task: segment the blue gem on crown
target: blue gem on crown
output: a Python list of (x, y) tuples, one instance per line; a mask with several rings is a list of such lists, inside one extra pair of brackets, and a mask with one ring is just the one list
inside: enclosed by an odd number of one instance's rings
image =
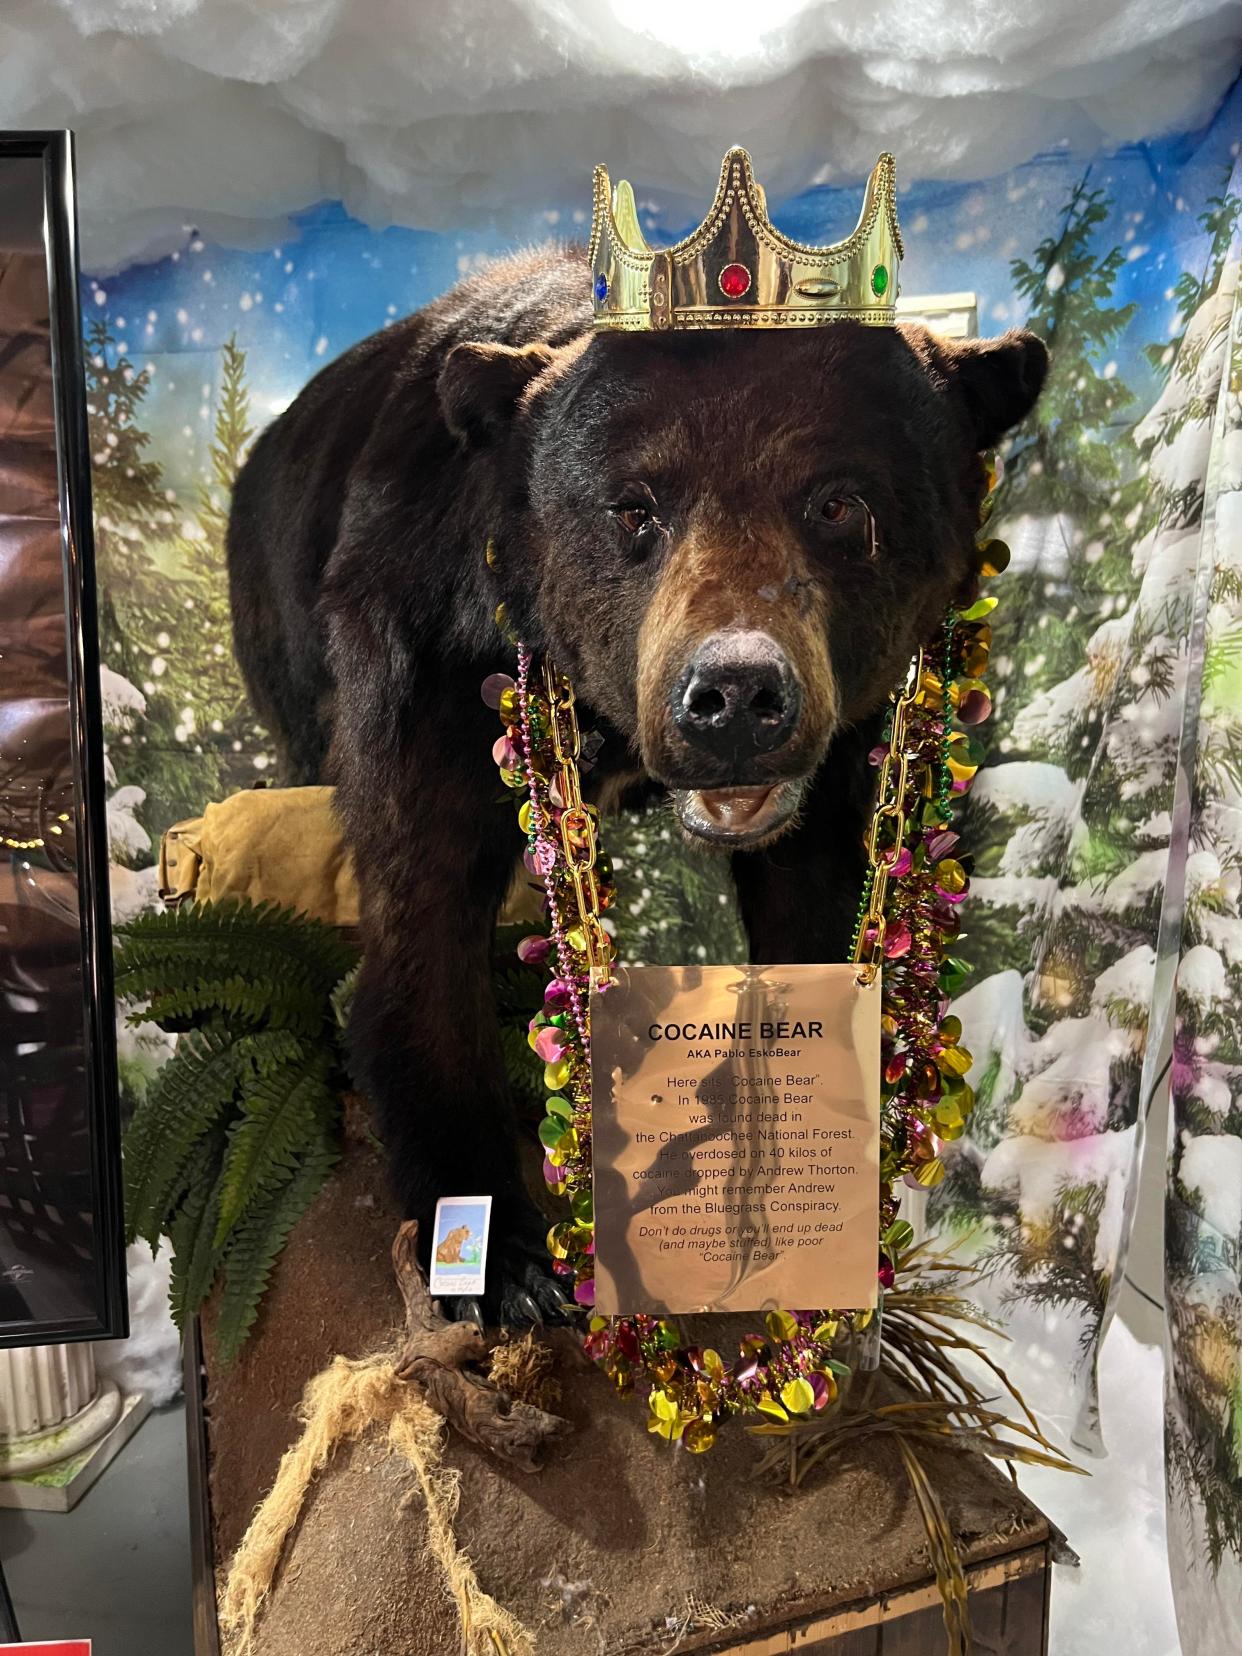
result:
[(600, 273), (594, 279), (594, 297), (597, 304), (603, 304), (607, 297), (609, 289), (608, 280), (606, 274)]

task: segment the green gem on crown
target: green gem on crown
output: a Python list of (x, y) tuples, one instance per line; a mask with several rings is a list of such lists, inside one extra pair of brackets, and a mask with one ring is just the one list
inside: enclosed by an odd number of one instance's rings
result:
[(878, 297), (882, 297), (887, 290), (889, 282), (889, 274), (885, 265), (877, 264), (874, 268), (871, 275), (871, 283), (874, 294)]

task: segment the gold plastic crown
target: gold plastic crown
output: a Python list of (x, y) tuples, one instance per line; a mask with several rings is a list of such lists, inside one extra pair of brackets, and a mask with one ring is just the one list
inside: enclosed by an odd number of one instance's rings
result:
[(850, 237), (828, 247), (806, 247), (782, 235), (769, 221), (764, 191), (756, 181), (748, 151), (737, 146), (726, 153), (714, 202), (700, 228), (668, 250), (652, 250), (642, 235), (632, 185), (622, 179), (613, 190), (605, 167), (595, 168), (593, 221), (590, 244), (595, 324), (600, 329), (637, 330), (818, 326), (849, 319), (874, 326), (894, 326), (902, 243), (896, 212), (894, 159), (883, 153), (869, 177), (859, 222)]

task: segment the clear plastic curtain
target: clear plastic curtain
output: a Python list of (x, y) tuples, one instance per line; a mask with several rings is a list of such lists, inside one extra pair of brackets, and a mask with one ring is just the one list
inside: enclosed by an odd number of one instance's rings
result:
[[(1070, 187), (1062, 220), (1013, 271), (1029, 322), (1049, 339), (1055, 365), (1041, 408), (1010, 445), (996, 528), (1014, 545), (1013, 572), (1000, 583), (991, 676), (999, 691), (989, 750), (965, 819), (975, 870), (963, 952), (976, 973), (957, 1005), (973, 1052), (978, 1105), (964, 1135), (946, 1148), (947, 1178), (931, 1198), (932, 1221), (975, 1258), (981, 1298), (1007, 1327), (1015, 1371), (1086, 1452), (1136, 1453), (1127, 1417), (1099, 1418), (1100, 1345), (1117, 1309), (1138, 1193), (1146, 1117), (1161, 1088), (1173, 1087), (1167, 1242), (1167, 1459), (1171, 1566), (1184, 1649), (1208, 1656), (1242, 1647), (1242, 1051), (1234, 1028), (1242, 995), (1242, 357), (1236, 303), (1240, 196), (1236, 146), (1186, 146), (1169, 189), (1171, 212), (1143, 211), (1140, 234), (1158, 247), (1163, 284), (1144, 305), (1120, 303), (1128, 204), (1140, 198), (1136, 178), (1098, 161)], [(1139, 333), (1151, 375), (1144, 395), (1123, 388), (1126, 339)]]
[(1180, 744), (1161, 967), (1176, 960), (1171, 1086), (1172, 1107), (1166, 1217), (1166, 1460), (1170, 1554), (1183, 1648), (1200, 1656), (1226, 1656), (1242, 1649), (1242, 1029), (1242, 489), (1242, 307), (1239, 300), (1242, 169), (1236, 169), (1217, 206), (1219, 224), (1200, 307), (1186, 332), (1159, 415), (1162, 440), (1171, 456), (1168, 482), (1198, 519), (1189, 679)]

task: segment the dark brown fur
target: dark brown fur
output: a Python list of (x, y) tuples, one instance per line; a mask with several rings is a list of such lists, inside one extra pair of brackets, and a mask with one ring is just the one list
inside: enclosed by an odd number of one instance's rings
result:
[[(400, 1196), (427, 1236), (436, 1198), (465, 1191), (495, 1196), (487, 1311), (512, 1319), (546, 1312), (556, 1301), (544, 1264), (543, 1224), (520, 1186), (489, 977), (489, 936), (519, 848), (489, 753), (498, 728), (477, 689), (484, 674), (513, 666), (492, 617), (502, 599), (521, 635), (564, 667), (607, 742), (592, 784), (600, 795), (636, 780), (675, 791), (780, 784), (798, 811), (774, 826), (770, 844), (734, 852), (732, 866), (756, 960), (841, 959), (862, 874), (859, 842), (874, 778), (866, 761), (888, 692), (949, 602), (969, 590), (981, 474), (977, 454), (1030, 409), (1044, 375), (1044, 348), (1028, 334), (959, 347), (915, 329), (868, 329), (848, 322), (804, 332), (590, 335), (586, 260), (574, 250), (523, 255), (474, 278), (411, 319), (364, 342), (320, 375), (258, 442), (236, 490), (229, 547), (238, 651), (257, 705), (279, 739), (289, 781), (332, 776), (361, 880), (366, 951), (350, 1032), (358, 1079), (376, 1101)], [(678, 687), (708, 635), (770, 640), (796, 686), (798, 715), (783, 745), (737, 765), (705, 754), (678, 723)], [(829, 524), (817, 507), (825, 491), (866, 499), (878, 531), (872, 548), (861, 512)], [(633, 535), (617, 512), (639, 490), (653, 521)], [(495, 571), (482, 556), (490, 537), (499, 552)]]

